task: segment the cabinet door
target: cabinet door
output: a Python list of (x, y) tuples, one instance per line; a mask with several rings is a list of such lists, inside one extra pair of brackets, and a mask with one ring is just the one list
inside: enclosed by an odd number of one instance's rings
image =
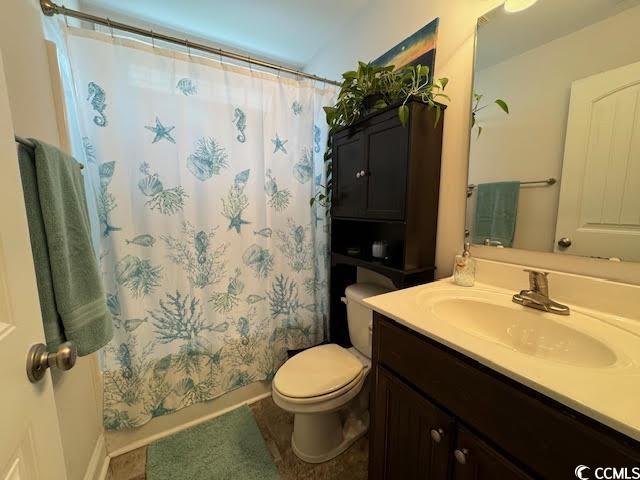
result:
[(460, 427), (458, 431), (456, 446), (454, 453), (454, 459), (453, 480), (528, 480), (533, 478), (528, 475), (486, 443), (464, 428)]
[(378, 368), (377, 381), (374, 394), (373, 429), (370, 450), (370, 469), (369, 476), (370, 480), (397, 479), (410, 480), (414, 479), (437, 480), (448, 478), (448, 464), (453, 443), (454, 423), (452, 418), (447, 415), (402, 382), (391, 375), (382, 368)]
[(366, 186), (366, 179), (361, 173), (364, 169), (364, 151), (363, 140), (364, 136), (362, 132), (358, 132), (352, 135), (339, 138), (334, 141), (333, 166), (333, 179), (332, 216), (337, 217), (362, 217), (364, 213), (364, 205)]
[(388, 220), (404, 220), (405, 210), (407, 181), (408, 137), (409, 128), (402, 126), (397, 118), (393, 118), (366, 130), (366, 151), (367, 165), (365, 171), (365, 175), (367, 179), (366, 206), (366, 217)]

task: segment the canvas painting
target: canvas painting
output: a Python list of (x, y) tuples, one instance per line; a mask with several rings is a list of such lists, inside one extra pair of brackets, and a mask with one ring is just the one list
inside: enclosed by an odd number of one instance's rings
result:
[(430, 70), (430, 77), (434, 69), (437, 38), (438, 32), (439, 18), (436, 18), (416, 32), (408, 37), (385, 53), (370, 63), (377, 65), (393, 65), (397, 68), (410, 64), (415, 65), (419, 64), (428, 66)]

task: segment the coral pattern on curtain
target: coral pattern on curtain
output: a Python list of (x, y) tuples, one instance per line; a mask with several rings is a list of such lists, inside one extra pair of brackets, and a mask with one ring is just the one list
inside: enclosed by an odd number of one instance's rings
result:
[(322, 107), (333, 102), (336, 90), (272, 75), (93, 32), (69, 28), (67, 42), (87, 163), (86, 171), (94, 183), (101, 239), (100, 258), (109, 307), (115, 320), (115, 338), (103, 353), (104, 393), (104, 424), (109, 430), (137, 427), (149, 420), (253, 382), (271, 378), (286, 358), (286, 350), (314, 345), (324, 339), (327, 308), (327, 224), (323, 207), (309, 207), (309, 200), (324, 181), (322, 158), (327, 137)]

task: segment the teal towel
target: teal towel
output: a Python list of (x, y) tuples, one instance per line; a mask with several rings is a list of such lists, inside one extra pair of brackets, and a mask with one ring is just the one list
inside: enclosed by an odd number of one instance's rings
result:
[(100, 349), (111, 340), (113, 333), (112, 319), (107, 306), (99, 269), (91, 241), (91, 232), (82, 176), (78, 162), (56, 148), (31, 138), (36, 146), (34, 154), (23, 146), (19, 146), (19, 160), (37, 282), (46, 339), (49, 350), (55, 350), (59, 344), (67, 340), (73, 341), (78, 349), (78, 355), (86, 355)]
[(512, 247), (515, 233), (520, 182), (497, 182), (481, 184), (477, 186), (477, 201), (475, 215), (475, 225), (473, 237), (473, 242), (477, 244), (483, 244), (485, 240), (498, 241), (505, 247)]

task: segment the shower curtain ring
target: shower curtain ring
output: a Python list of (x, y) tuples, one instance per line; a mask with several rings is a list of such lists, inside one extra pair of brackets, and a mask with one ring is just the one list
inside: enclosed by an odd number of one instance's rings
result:
[(66, 13), (66, 12), (65, 10), (64, 16), (66, 27), (69, 28), (68, 17)]
[(219, 60), (219, 61), (222, 66), (223, 61), (222, 58), (222, 49), (220, 48), (218, 48)]
[(186, 40), (185, 38), (185, 45), (187, 49), (187, 51), (189, 58), (191, 58), (190, 43), (187, 38)]
[(110, 30), (110, 34), (112, 39), (114, 39), (114, 36), (113, 27), (110, 19), (107, 17), (106, 19), (108, 26)]
[(150, 34), (152, 43), (152, 48), (156, 49), (155, 48), (155, 35), (153, 31), (154, 30), (150, 30)]
[(252, 65), (253, 66), (252, 60), (250, 56), (247, 56), (248, 60), (248, 62), (249, 68), (251, 73), (253, 73)]

